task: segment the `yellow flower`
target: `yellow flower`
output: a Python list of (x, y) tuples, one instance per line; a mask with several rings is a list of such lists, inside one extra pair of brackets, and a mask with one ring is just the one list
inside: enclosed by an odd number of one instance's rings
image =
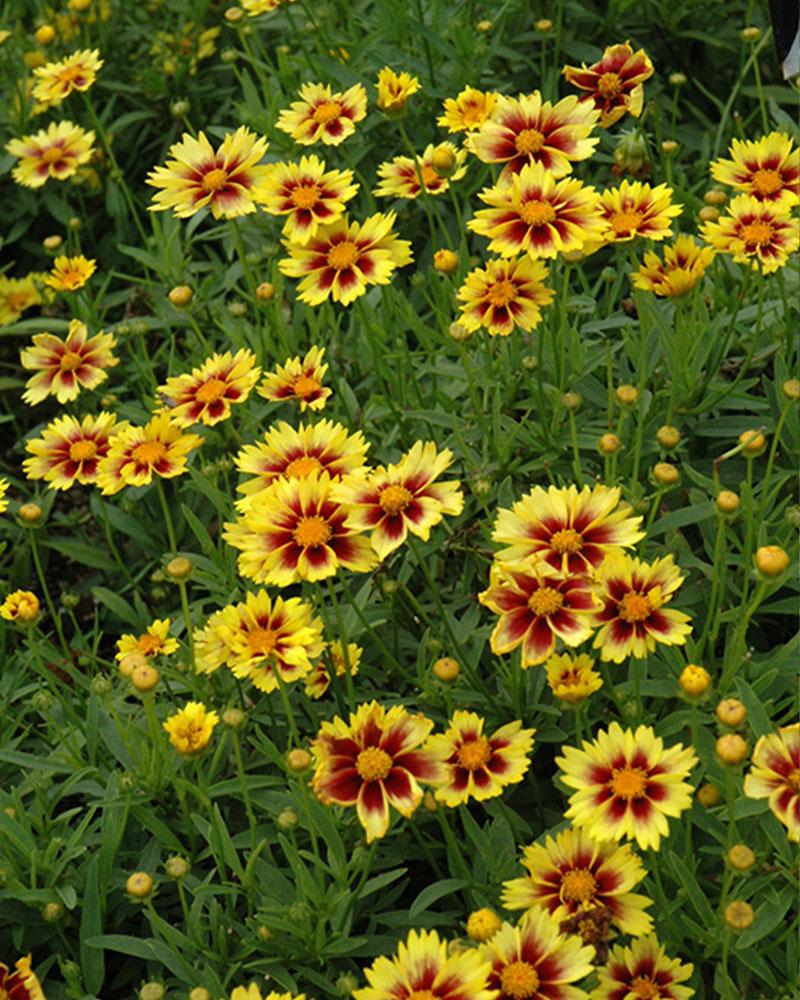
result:
[(138, 636), (131, 634), (123, 634), (117, 642), (117, 652), (115, 657), (118, 662), (131, 653), (137, 653), (147, 657), (153, 657), (161, 655), (168, 655), (178, 650), (178, 641), (173, 637), (169, 637), (170, 618), (161, 620), (156, 619), (147, 628), (146, 632)]
[(197, 423), (213, 426), (231, 416), (231, 407), (245, 402), (260, 376), (262, 370), (256, 364), (256, 356), (245, 348), (233, 355), (228, 351), (223, 354), (215, 354), (189, 373), (171, 377), (157, 391), (164, 404), (161, 411), (168, 412), (172, 422), (184, 428)]
[(541, 307), (551, 304), (555, 293), (544, 284), (548, 274), (545, 264), (528, 256), (511, 260), (489, 260), (483, 268), (477, 268), (468, 274), (457, 294), (461, 310), (459, 321), (467, 330), (474, 331), (481, 327), (485, 328), (491, 336), (509, 336), (516, 328), (528, 332), (538, 326), (542, 319)]
[[(450, 143), (442, 143), (438, 145), (428, 144), (421, 157), (397, 156), (379, 166), (377, 173), (380, 183), (372, 192), (379, 197), (386, 197), (416, 199), (424, 190), (429, 195), (437, 195), (447, 192), (451, 182), (461, 179), (466, 172), (466, 151), (458, 149)], [(443, 149), (447, 150), (452, 156), (453, 167), (446, 175), (437, 172), (435, 165), (435, 155)]]
[(607, 242), (627, 242), (639, 236), (653, 240), (662, 240), (672, 235), (671, 220), (681, 214), (682, 206), (671, 204), (672, 189), (663, 183), (655, 187), (636, 181), (623, 180), (618, 187), (605, 190), (600, 195), (600, 207), (603, 225), (603, 236)]
[(299, 403), (301, 413), (307, 408), (317, 411), (324, 409), (327, 399), (332, 393), (331, 389), (322, 385), (324, 377), (329, 365), (323, 362), (325, 349), (313, 345), (302, 359), (298, 356), (286, 360), (283, 365), (278, 365), (275, 371), (267, 373), (257, 391), (259, 395), (273, 402), (281, 402), (285, 400), (293, 400)]
[(45, 284), (56, 291), (65, 292), (71, 292), (82, 288), (96, 270), (96, 261), (81, 255), (70, 257), (62, 255), (55, 259), (52, 270), (45, 280)]
[(39, 404), (50, 395), (54, 395), (59, 403), (68, 402), (76, 398), (82, 389), (93, 390), (108, 378), (105, 369), (119, 364), (112, 352), (117, 343), (112, 335), (101, 332), (89, 338), (87, 326), (76, 319), (70, 321), (67, 337), (63, 340), (53, 334), (47, 333), (35, 334), (32, 339), (33, 345), (20, 351), (20, 362), (23, 368), (37, 372), (27, 381), (23, 401), (32, 406)]
[(0, 608), (0, 617), (9, 621), (17, 621), (26, 625), (33, 624), (38, 616), (40, 608), (39, 600), (35, 594), (29, 591), (18, 590), (8, 595)]
[(5, 512), (8, 507), (8, 499), (6, 498), (6, 494), (10, 485), (8, 480), (4, 478), (0, 478), (0, 513)]
[(548, 685), (556, 698), (569, 704), (575, 704), (583, 701), (602, 686), (603, 682), (601, 676), (593, 670), (594, 660), (586, 654), (574, 656), (566, 654), (554, 655), (547, 662), (545, 666)]
[(700, 228), (700, 236), (719, 252), (730, 254), (735, 262), (748, 264), (755, 270), (761, 269), (765, 273), (770, 273), (784, 266), (790, 255), (796, 252), (800, 243), (797, 220), (781, 202), (759, 201), (750, 195), (744, 194), (733, 198), (726, 213), (716, 222), (708, 222)]
[(151, 483), (154, 473), (166, 479), (182, 475), (186, 470), (189, 451), (202, 444), (203, 439), (195, 434), (183, 433), (181, 428), (171, 422), (167, 414), (157, 414), (144, 426), (127, 426), (110, 438), (108, 454), (98, 464), (97, 483), (104, 495), (115, 494), (127, 486), (142, 486)]
[(478, 129), (486, 119), (490, 117), (496, 104), (498, 95), (493, 92), (486, 92), (468, 86), (455, 97), (446, 99), (443, 106), (443, 114), (437, 119), (437, 123), (440, 127), (448, 129), (450, 133), (468, 132)]
[(653, 292), (659, 297), (675, 297), (683, 294), (693, 288), (702, 277), (717, 252), (711, 247), (700, 247), (691, 236), (680, 234), (672, 246), (664, 246), (662, 263), (657, 254), (651, 251), (645, 252), (643, 264), (640, 269), (632, 274), (633, 287)]
[(11, 140), (5, 146), (6, 150), (20, 162), (12, 169), (12, 177), (20, 185), (32, 188), (42, 187), (50, 177), (63, 181), (77, 173), (79, 166), (88, 162), (93, 154), (94, 132), (85, 130), (69, 121), (61, 121), (50, 125), (34, 134)]
[(219, 717), (215, 711), (208, 712), (202, 702), (188, 702), (185, 707), (171, 716), (163, 723), (163, 727), (169, 735), (170, 741), (177, 751), (184, 755), (192, 755), (200, 752), (207, 746), (213, 733), (214, 727), (219, 723)]
[(42, 298), (37, 282), (38, 274), (31, 273), (21, 278), (10, 278), (5, 275), (0, 275), (0, 326), (15, 322), (25, 310), (42, 303)]
[(325, 162), (315, 156), (303, 156), (299, 163), (283, 162), (271, 164), (267, 175), (259, 188), (259, 202), (268, 213), (287, 217), (282, 232), (291, 242), (302, 245), (315, 235), (319, 226), (336, 221), (346, 210), (346, 203), (357, 193), (358, 185), (353, 182), (353, 171), (326, 170)]
[(126, 423), (117, 423), (115, 413), (101, 412), (96, 417), (86, 414), (81, 421), (67, 413), (56, 418), (47, 425), (39, 438), (28, 439), (25, 446), (31, 457), (25, 459), (23, 466), (26, 477), (32, 480), (42, 479), (54, 490), (67, 490), (76, 484), (92, 484), (96, 483), (97, 468), (100, 461), (107, 453), (111, 434), (119, 432)]
[(377, 81), (377, 104), (380, 109), (389, 113), (398, 113), (404, 109), (409, 97), (420, 90), (420, 83), (417, 77), (413, 77), (408, 73), (404, 71), (398, 74), (389, 67), (385, 67), (379, 71)]
[(782, 204), (787, 209), (800, 202), (800, 149), (794, 148), (791, 138), (783, 133), (773, 132), (755, 141), (733, 139), (730, 149), (731, 160), (721, 159), (710, 164), (711, 173), (715, 180), (754, 197), (760, 201)]
[(37, 81), (33, 89), (33, 97), (45, 107), (57, 106), (73, 91), (87, 91), (95, 81), (97, 73), (103, 65), (103, 60), (99, 58), (99, 50), (78, 50), (62, 60), (49, 63), (33, 70)]
[(343, 92), (332, 92), (330, 85), (310, 82), (302, 85), (299, 91), (300, 100), (292, 103), (289, 108), (281, 111), (275, 126), (290, 135), (300, 145), (311, 145), (321, 142), (327, 145), (338, 145), (355, 132), (355, 124), (365, 118), (367, 103), (366, 91), (359, 82)]

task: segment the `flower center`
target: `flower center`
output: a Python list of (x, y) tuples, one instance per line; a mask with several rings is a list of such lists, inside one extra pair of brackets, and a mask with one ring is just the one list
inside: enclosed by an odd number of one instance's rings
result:
[(23, 311), (27, 307), (29, 303), (33, 304), (32, 294), (27, 291), (10, 292), (5, 299), (6, 306), (10, 311), (19, 312)]
[(437, 1000), (436, 995), (430, 990), (426, 989), (424, 990), (416, 990), (409, 993), (406, 1000)]
[(390, 485), (382, 490), (379, 497), (379, 503), (384, 512), (390, 515), (397, 515), (407, 508), (413, 499), (411, 492), (402, 486), (396, 485)]
[(210, 171), (203, 177), (202, 184), (203, 189), (208, 192), (214, 192), (219, 191), (224, 188), (228, 180), (228, 174), (223, 168), (215, 168)]
[(325, 519), (319, 516), (302, 517), (293, 532), (294, 541), (300, 546), (313, 548), (323, 545), (330, 539), (332, 531)]
[(551, 547), (560, 553), (575, 553), (581, 550), (583, 546), (583, 539), (581, 534), (573, 529), (563, 529), (554, 533), (550, 540)]
[(754, 175), (751, 182), (754, 190), (759, 194), (763, 196), (767, 196), (775, 193), (782, 188), (783, 184), (780, 174), (777, 171), (769, 169), (759, 169)]
[(93, 458), (97, 452), (97, 446), (95, 442), (90, 440), (79, 440), (70, 445), (69, 452), (69, 458), (73, 461), (84, 461)]
[(541, 226), (552, 222), (556, 217), (556, 212), (550, 203), (536, 199), (525, 201), (520, 210), (520, 215), (524, 222), (530, 226), (535, 227)]
[(629, 800), (641, 798), (645, 792), (647, 780), (643, 772), (639, 768), (624, 767), (613, 772), (611, 783), (612, 790), (616, 796)]
[(294, 380), (292, 388), (296, 396), (302, 398), (306, 398), (319, 390), (321, 384), (315, 379), (305, 375), (300, 375)]
[(43, 162), (48, 164), (52, 164), (62, 160), (64, 156), (64, 152), (62, 146), (52, 146), (42, 152), (40, 157)]
[(67, 351), (62, 356), (60, 360), (60, 367), (62, 371), (72, 371), (81, 366), (83, 359), (79, 353), (72, 351)]
[(326, 124), (336, 119), (341, 115), (342, 109), (341, 105), (335, 101), (327, 101), (320, 104), (314, 109), (312, 117), (318, 124)]
[(636, 592), (627, 592), (619, 603), (618, 608), (619, 617), (624, 621), (628, 623), (634, 623), (646, 620), (653, 611), (653, 607), (648, 597)]
[(528, 128), (521, 131), (515, 138), (515, 146), (518, 152), (522, 154), (528, 154), (538, 152), (544, 144), (546, 138), (538, 129)]
[(503, 968), (500, 979), (501, 991), (517, 1000), (523, 1000), (534, 995), (538, 989), (540, 981), (537, 972), (530, 963), (522, 961), (516, 961)]
[(356, 758), (356, 769), (360, 777), (365, 781), (381, 780), (387, 777), (392, 768), (392, 759), (386, 752), (377, 747), (370, 747), (361, 751)]
[(528, 601), (528, 606), (533, 613), (538, 616), (546, 616), (551, 615), (558, 611), (563, 605), (563, 597), (559, 590), (546, 586), (538, 589), (531, 595)]
[(304, 478), (308, 476), (316, 470), (322, 469), (322, 465), (317, 458), (308, 455), (304, 455), (295, 459), (289, 463), (284, 471), (284, 475), (290, 478)]
[(514, 301), (517, 297), (517, 286), (512, 282), (507, 280), (503, 280), (493, 284), (488, 290), (487, 297), (491, 305), (497, 307), (503, 307)]
[(800, 770), (794, 767), (786, 776), (786, 782), (792, 790), (796, 792), (800, 791)]
[(199, 402), (206, 403), (211, 403), (220, 399), (225, 393), (227, 386), (226, 382), (218, 378), (214, 377), (199, 387), (196, 393), (196, 397)]
[(132, 454), (134, 461), (143, 465), (153, 465), (164, 457), (166, 453), (166, 449), (162, 443), (158, 441), (145, 441), (134, 448)]
[(617, 235), (622, 235), (628, 233), (633, 233), (637, 230), (641, 223), (643, 218), (642, 214), (636, 211), (628, 210), (614, 213), (609, 220), (613, 232)]
[(274, 650), (277, 643), (277, 635), (272, 629), (259, 627), (250, 632), (247, 638), (247, 645), (249, 650), (252, 655), (258, 655), (269, 656)]
[(312, 184), (297, 187), (291, 193), (290, 198), (293, 204), (300, 209), (310, 209), (319, 199), (320, 192), (317, 185)]
[(440, 177), (436, 172), (434, 168), (428, 164), (421, 164), (419, 167), (419, 171), (421, 175), (422, 182), (426, 189), (442, 179)]
[(81, 79), (83, 76), (84, 72), (82, 67), (77, 65), (64, 68), (58, 75), (59, 81), (65, 84), (70, 84)]
[(622, 82), (618, 74), (611, 72), (606, 72), (597, 80), (597, 91), (600, 96), (607, 97), (612, 97), (618, 95), (622, 90)]
[(359, 251), (356, 245), (351, 241), (345, 240), (332, 247), (327, 254), (327, 261), (330, 267), (339, 270), (351, 267), (359, 259)]
[(659, 986), (648, 977), (642, 976), (637, 976), (632, 981), (630, 985), (630, 991), (637, 1000), (656, 1000), (662, 995)]
[(563, 900), (578, 902), (587, 902), (594, 898), (597, 886), (596, 881), (592, 874), (587, 869), (576, 869), (566, 873), (563, 877), (561, 885), (560, 894)]
[(744, 226), (741, 231), (741, 237), (748, 249), (769, 244), (772, 238), (772, 227), (768, 223), (760, 222), (756, 222)]
[(151, 656), (157, 652), (162, 648), (162, 639), (148, 634), (143, 634), (137, 641), (137, 647), (139, 652), (146, 656)]
[(482, 124), (486, 116), (486, 112), (483, 103), (469, 104), (461, 109), (461, 116), (463, 124), (468, 127)]
[(492, 754), (491, 748), (488, 741), (485, 737), (480, 737), (464, 743), (459, 749), (457, 753), (457, 757), (459, 765), (471, 771), (477, 770), (485, 766), (491, 758)]

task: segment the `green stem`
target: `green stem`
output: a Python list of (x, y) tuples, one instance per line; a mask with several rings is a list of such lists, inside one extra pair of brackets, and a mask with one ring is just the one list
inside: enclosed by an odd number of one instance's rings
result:
[(338, 636), (342, 651), (343, 660), (345, 667), (345, 680), (349, 707), (351, 712), (355, 710), (355, 691), (350, 660), (347, 637), (344, 627), (341, 610), (332, 576), (327, 579), (328, 591), (333, 609)]
[(234, 751), (238, 777), (249, 825), (251, 840), (251, 849), (255, 850), (257, 839), (257, 827), (255, 815), (253, 809), (242, 756), (239, 733), (233, 728), (230, 733)]
[(32, 526), (29, 530), (29, 536), (31, 551), (38, 579), (63, 652), (69, 666), (71, 662), (71, 652), (64, 635), (63, 628), (60, 618), (57, 614), (47, 583), (36, 537), (36, 528)]

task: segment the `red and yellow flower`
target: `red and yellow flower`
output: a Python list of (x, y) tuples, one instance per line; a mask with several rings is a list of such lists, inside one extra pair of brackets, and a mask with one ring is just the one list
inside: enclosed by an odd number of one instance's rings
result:
[(10, 278), (5, 275), (0, 275), (0, 326), (16, 322), (25, 310), (42, 303), (42, 296), (39, 286), (39, 280), (44, 281), (47, 276), (36, 273), (30, 273), (23, 278)]
[(329, 660), (332, 665), (336, 678), (346, 677), (348, 671), (352, 677), (357, 673), (363, 653), (363, 649), (355, 643), (347, 643), (347, 659), (344, 653), (343, 644), (338, 640), (329, 644), (323, 654), (314, 666), (312, 673), (306, 678), (305, 687), (305, 695), (313, 699), (319, 699), (326, 693), (331, 684), (331, 674)]
[[(379, 166), (377, 172), (380, 183), (373, 191), (376, 196), (411, 199), (417, 199), (424, 191), (430, 196), (446, 193), (451, 183), (462, 178), (466, 172), (466, 152), (449, 143), (428, 144), (421, 157), (413, 158), (406, 156), (397, 156)], [(454, 166), (447, 176), (438, 173), (434, 165), (434, 152), (446, 148), (452, 154)]]
[(34, 134), (10, 140), (4, 148), (20, 162), (12, 169), (12, 177), (20, 185), (32, 188), (42, 187), (48, 179), (66, 180), (76, 174), (80, 166), (88, 162), (93, 154), (94, 132), (85, 130), (69, 121), (61, 121), (50, 125)]
[(50, 273), (45, 280), (46, 285), (56, 291), (65, 292), (71, 292), (82, 288), (96, 270), (96, 261), (88, 259), (82, 255), (71, 257), (62, 254), (54, 260), (53, 267)]
[(358, 185), (353, 182), (352, 170), (326, 170), (325, 162), (315, 156), (303, 156), (299, 163), (285, 162), (270, 164), (268, 173), (259, 188), (259, 202), (266, 212), (278, 216), (287, 216), (282, 232), (293, 243), (303, 245), (316, 234), (319, 226), (334, 222), (344, 214), (347, 202), (357, 193)]
[(42, 987), (31, 967), (31, 955), (16, 960), (14, 971), (0, 961), (0, 997), (6, 997), (10, 1000), (46, 1000)]
[(117, 343), (113, 335), (100, 332), (93, 337), (89, 337), (86, 325), (74, 318), (70, 322), (67, 337), (63, 340), (53, 334), (45, 333), (33, 335), (33, 346), (21, 350), (20, 359), (22, 367), (37, 372), (28, 381), (22, 399), (30, 406), (36, 405), (53, 394), (59, 403), (66, 403), (76, 398), (82, 389), (93, 390), (107, 379), (106, 369), (119, 363), (111, 352)]
[(663, 246), (663, 262), (654, 251), (645, 252), (641, 269), (631, 274), (634, 287), (652, 292), (661, 297), (674, 297), (682, 295), (695, 287), (705, 273), (717, 252), (712, 248), (699, 246), (691, 236), (680, 234), (672, 246)]
[(99, 50), (79, 50), (61, 60), (48, 63), (33, 70), (33, 74), (36, 79), (32, 94), (35, 100), (45, 107), (52, 107), (59, 104), (74, 91), (86, 92), (94, 82), (98, 72), (104, 63), (99, 56)]
[(170, 655), (178, 650), (178, 640), (168, 634), (171, 623), (170, 618), (154, 620), (147, 628), (145, 632), (137, 636), (130, 633), (123, 634), (117, 641), (117, 652), (114, 657), (120, 662), (133, 653), (149, 658)]
[(262, 383), (257, 390), (259, 395), (273, 402), (281, 402), (285, 400), (294, 400), (300, 404), (301, 413), (307, 408), (314, 410), (322, 410), (332, 392), (330, 388), (323, 386), (323, 380), (329, 366), (323, 362), (325, 350), (315, 346), (310, 348), (302, 360), (299, 356), (287, 360), (283, 365), (279, 365), (274, 372), (266, 373)]
[(183, 474), (186, 470), (189, 452), (201, 444), (203, 439), (196, 434), (186, 433), (177, 425), (171, 422), (167, 414), (156, 414), (145, 426), (126, 426), (111, 436), (107, 453), (97, 465), (97, 484), (105, 496), (115, 494), (127, 486), (142, 486), (151, 483), (154, 474), (164, 478), (172, 478)]
[(480, 128), (483, 124), (493, 113), (498, 97), (496, 93), (482, 91), (467, 85), (455, 98), (449, 98), (444, 101), (443, 113), (437, 120), (437, 124), (443, 128), (447, 128), (450, 133), (471, 132)]
[(338, 145), (355, 132), (355, 124), (366, 117), (367, 97), (363, 84), (356, 83), (344, 92), (333, 92), (328, 84), (309, 82), (301, 86), (299, 92), (300, 100), (291, 103), (290, 107), (281, 111), (276, 124), (277, 128), (291, 135), (296, 142), (302, 145), (311, 145), (321, 142), (327, 145)]
[(751, 799), (768, 798), (771, 811), (787, 829), (789, 838), (792, 842), (800, 842), (800, 724), (793, 724), (760, 737), (753, 752), (751, 768), (744, 781), (744, 794)]
[(655, 241), (662, 240), (672, 235), (671, 220), (681, 214), (682, 206), (671, 203), (672, 189), (665, 184), (654, 187), (642, 182), (623, 180), (618, 187), (607, 189), (600, 194), (600, 206), (603, 238), (610, 243), (627, 242), (639, 237), (647, 238)]
[(730, 148), (731, 159), (719, 159), (710, 164), (712, 176), (718, 181), (753, 197), (759, 201), (782, 205), (789, 208), (800, 203), (800, 149), (795, 148), (788, 134), (773, 132), (754, 141), (733, 139)]
[(643, 50), (634, 51), (627, 42), (606, 47), (601, 60), (587, 67), (585, 63), (580, 67), (565, 66), (561, 72), (569, 82), (587, 93), (583, 100), (593, 100), (595, 107), (601, 112), (600, 125), (604, 128), (610, 127), (627, 113), (637, 118), (641, 115), (644, 93), (643, 83), (653, 75), (654, 68), (649, 58)]
[(548, 686), (556, 698), (572, 706), (585, 700), (602, 687), (603, 679), (593, 668), (594, 660), (586, 654), (573, 655), (565, 654), (549, 657), (545, 667)]
[(492, 336), (508, 336), (517, 328), (527, 332), (536, 328), (542, 320), (541, 307), (549, 305), (556, 294), (544, 284), (548, 275), (547, 268), (541, 261), (523, 257), (515, 260), (488, 260), (484, 268), (476, 268), (467, 275), (457, 295), (461, 311), (458, 321), (470, 332), (482, 327)]
[(164, 730), (168, 733), (171, 745), (182, 755), (191, 756), (200, 753), (210, 742), (215, 727), (219, 722), (219, 715), (214, 711), (208, 711), (203, 703), (190, 701), (181, 709), (169, 717), (163, 724)]
[(26, 441), (26, 450), (32, 455), (23, 461), (23, 471), (29, 480), (44, 480), (52, 490), (67, 490), (77, 483), (87, 485), (96, 483), (98, 464), (108, 453), (110, 437), (128, 424), (118, 423), (115, 413), (102, 412), (96, 417), (87, 414), (80, 420), (69, 415), (57, 417), (43, 430), (41, 437)]
[(646, 998), (650, 1000), (688, 1000), (696, 992), (690, 987), (679, 985), (691, 977), (695, 967), (691, 964), (683, 964), (677, 959), (670, 959), (653, 934), (634, 940), (629, 947), (619, 945), (612, 947), (607, 961), (604, 966), (598, 969), (599, 982), (590, 995), (590, 1000), (631, 1000), (635, 998)]
[(378, 72), (377, 81), (377, 107), (388, 114), (397, 114), (403, 111), (410, 96), (419, 91), (420, 87), (419, 79), (405, 71), (397, 73), (389, 67), (385, 67)]
[(735, 262), (747, 264), (754, 269), (769, 273), (774, 272), (785, 265), (790, 255), (796, 252), (800, 244), (800, 233), (797, 221), (781, 202), (759, 201), (752, 196), (743, 194), (732, 199), (725, 214), (717, 222), (706, 222), (700, 229), (700, 236), (719, 252), (730, 254)]
[(197, 423), (213, 426), (231, 416), (231, 406), (244, 403), (261, 375), (261, 369), (256, 363), (256, 357), (250, 350), (241, 349), (233, 356), (230, 352), (215, 354), (189, 373), (171, 377), (157, 390), (162, 403), (161, 412), (168, 412), (171, 421), (179, 427), (187, 427)]

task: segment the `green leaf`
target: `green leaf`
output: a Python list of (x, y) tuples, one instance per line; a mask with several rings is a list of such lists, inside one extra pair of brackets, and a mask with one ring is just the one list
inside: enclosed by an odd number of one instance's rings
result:
[(411, 921), (427, 910), (434, 902), (459, 890), (468, 886), (467, 880), (450, 878), (439, 881), (428, 886), (419, 893), (409, 908), (408, 915)]
[(52, 537), (42, 544), (46, 547), (56, 552), (70, 560), (92, 568), (104, 570), (114, 570), (116, 565), (111, 557), (103, 550), (96, 546), (62, 537)]
[(102, 586), (93, 586), (90, 591), (96, 599), (112, 611), (114, 615), (137, 631), (146, 625), (134, 609), (124, 598)]
[(164, 943), (154, 939), (140, 938), (124, 935), (113, 934), (96, 936), (85, 941), (85, 945), (90, 948), (110, 950), (133, 957), (159, 962), (173, 974), (187, 984), (195, 982), (198, 974), (176, 951)]
[(88, 941), (102, 934), (103, 926), (103, 902), (100, 890), (99, 871), (99, 857), (95, 856), (90, 861), (86, 870), (80, 925), (80, 961), (85, 990), (92, 995), (99, 995), (105, 975), (105, 958), (103, 950), (90, 947)]
[(745, 949), (758, 942), (778, 928), (787, 912), (794, 901), (794, 894), (791, 889), (786, 889), (777, 900), (767, 900), (757, 908), (753, 924), (745, 930), (737, 937), (735, 945), (736, 949)]

